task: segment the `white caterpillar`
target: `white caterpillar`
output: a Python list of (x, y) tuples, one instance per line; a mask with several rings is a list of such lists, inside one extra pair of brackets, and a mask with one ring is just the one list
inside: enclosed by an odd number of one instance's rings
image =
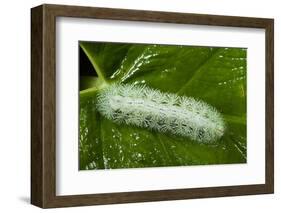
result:
[(142, 86), (127, 84), (115, 84), (100, 91), (97, 97), (97, 109), (103, 116), (117, 123), (137, 126), (161, 132), (168, 132), (177, 135), (188, 137), (193, 140), (201, 142), (210, 142), (219, 139), (224, 134), (225, 126), (222, 116), (216, 109), (204, 102), (190, 97), (180, 96), (174, 94), (159, 92), (161, 91)]

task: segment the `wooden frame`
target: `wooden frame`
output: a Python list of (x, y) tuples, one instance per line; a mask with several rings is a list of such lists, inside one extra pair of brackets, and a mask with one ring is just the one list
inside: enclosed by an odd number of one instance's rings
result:
[[(274, 30), (274, 23), (273, 19), (207, 15), (130, 10), (118, 9), (83, 7), (56, 5), (42, 5), (31, 9), (31, 76), (32, 88), (31, 109), (32, 113), (31, 124), (31, 203), (42, 208), (89, 205), (121, 203), (154, 201), (214, 197), (273, 193), (274, 189)], [(252, 185), (184, 189), (133, 192), (61, 196), (56, 196), (56, 154), (55, 150), (56, 140), (56, 109), (55, 60), (55, 36), (56, 16), (103, 19), (156, 22), (187, 24), (242, 27), (255, 28), (263, 28), (266, 32), (266, 142), (266, 184)]]

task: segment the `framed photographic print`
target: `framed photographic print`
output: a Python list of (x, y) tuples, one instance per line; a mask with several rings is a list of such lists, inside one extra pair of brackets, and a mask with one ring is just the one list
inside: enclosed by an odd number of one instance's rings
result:
[(32, 103), (31, 180), (31, 203), (43, 208), (184, 199), (274, 193), (274, 154), (273, 150), (274, 116), (274, 65), (274, 23), (272, 19), (162, 12), (58, 5), (42, 5), (31, 9), (31, 49)]

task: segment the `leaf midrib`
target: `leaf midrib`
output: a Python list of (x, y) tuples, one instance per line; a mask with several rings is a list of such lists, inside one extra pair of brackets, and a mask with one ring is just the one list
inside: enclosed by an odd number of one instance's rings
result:
[(186, 87), (194, 80), (197, 75), (198, 77), (198, 73), (201, 74), (202, 67), (206, 66), (210, 61), (210, 60), (214, 58), (214, 56), (215, 56), (223, 50), (224, 49), (215, 49), (212, 53), (210, 57), (203, 62), (194, 70), (193, 74), (187, 81), (178, 91), (177, 93), (181, 93), (185, 87)]

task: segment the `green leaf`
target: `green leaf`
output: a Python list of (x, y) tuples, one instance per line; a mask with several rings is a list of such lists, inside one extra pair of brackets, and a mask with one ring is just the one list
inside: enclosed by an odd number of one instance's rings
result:
[[(97, 73), (99, 79), (86, 80), (83, 89), (80, 93), (80, 141), (79, 145), (80, 169), (129, 168), (171, 166), (217, 164), (246, 163), (246, 56), (246, 49), (240, 48), (224, 48), (158, 45), (79, 42), (82, 48), (91, 62)], [(203, 100), (217, 109), (223, 116), (227, 126), (224, 135), (220, 140), (209, 144), (196, 142), (189, 139), (130, 126), (119, 125), (103, 117), (95, 110), (96, 96), (99, 90), (115, 82), (142, 84), (165, 92), (169, 92), (184, 96), (189, 96)]]

